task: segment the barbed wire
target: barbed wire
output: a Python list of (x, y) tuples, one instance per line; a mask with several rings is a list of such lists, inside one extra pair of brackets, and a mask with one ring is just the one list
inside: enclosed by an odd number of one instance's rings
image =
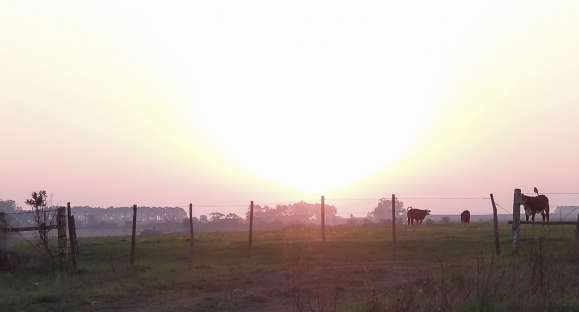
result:
[(565, 216), (561, 217), (561, 219), (565, 219), (570, 215), (572, 214), (570, 213), (574, 213), (578, 211), (579, 209), (579, 208), (575, 208), (577, 209), (574, 209), (568, 212)]
[(247, 207), (251, 204), (248, 203), (246, 204), (193, 204), (192, 203), (193, 207), (202, 208), (234, 208)]
[(496, 206), (497, 206), (504, 211), (510, 214), (511, 213), (513, 212), (509, 211), (506, 209), (501, 205), (497, 202), (495, 201)]
[[(414, 200), (490, 200), (490, 197), (465, 196), (449, 196), (445, 197), (427, 196), (396, 196), (395, 199)], [(382, 199), (390, 199), (390, 197), (374, 198), (336, 198), (330, 197), (325, 200), (340, 201), (365, 201), (374, 200), (378, 201)]]
[[(378, 201), (382, 199), (382, 198), (340, 198), (328, 197), (330, 198), (325, 198), (325, 200), (330, 201), (370, 201), (370, 200), (374, 201)], [(384, 198), (387, 199), (385, 196)]]
[(4, 212), (4, 214), (9, 215), (27, 214), (40, 213), (45, 213), (56, 212), (59, 210), (56, 208), (48, 208), (50, 209), (36, 211), (32, 210), (22, 210), (18, 211)]
[(490, 200), (490, 197), (408, 197), (402, 196), (398, 197), (399, 196), (395, 197), (398, 199), (411, 200)]

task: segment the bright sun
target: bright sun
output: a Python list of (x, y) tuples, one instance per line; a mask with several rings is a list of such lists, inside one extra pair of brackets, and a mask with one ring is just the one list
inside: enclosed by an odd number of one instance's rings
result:
[[(217, 10), (218, 18), (207, 14), (185, 18), (192, 23), (191, 27), (179, 27), (184, 33), (165, 32), (174, 35), (178, 46), (156, 46), (162, 58), (162, 69), (169, 85), (183, 95), (179, 111), (196, 132), (201, 131), (210, 142), (218, 147), (219, 153), (259, 176), (310, 193), (330, 193), (376, 172), (404, 156), (432, 121), (432, 116), (439, 103), (441, 86), (449, 75), (452, 56), (447, 49), (440, 48), (440, 40), (436, 35), (444, 30), (438, 22), (428, 20), (428, 14), (410, 22), (385, 7), (380, 11), (357, 11), (350, 7), (321, 6), (304, 11), (292, 6), (264, 15), (256, 14), (252, 8), (241, 5), (231, 10)], [(418, 13), (411, 7), (401, 6), (396, 9)], [(328, 7), (334, 8), (340, 12), (328, 12)], [(370, 19), (377, 24), (360, 22)]]
[(315, 194), (335, 191), (371, 174), (400, 158), (416, 140), (428, 122), (432, 107), (428, 105), (377, 104), (365, 103), (346, 105), (323, 105), (311, 103), (268, 105), (253, 102), (240, 105), (210, 105), (193, 109), (189, 112), (197, 121), (208, 137), (225, 156), (238, 162), (242, 166), (259, 176), (299, 190), (303, 192)]

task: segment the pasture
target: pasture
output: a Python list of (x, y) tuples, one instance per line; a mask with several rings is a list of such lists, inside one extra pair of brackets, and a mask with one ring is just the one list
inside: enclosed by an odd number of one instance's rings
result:
[[(79, 240), (80, 249), (78, 273), (51, 270), (35, 259), (24, 259), (14, 272), (0, 272), (0, 311), (9, 311), (534, 311), (579, 311), (579, 247), (575, 239), (575, 226), (522, 225), (519, 254), (511, 254), (510, 225), (500, 225), (502, 256), (494, 256), (493, 230), (491, 224), (425, 224), (417, 226), (399, 226), (395, 255), (390, 226), (380, 225), (327, 227), (327, 243), (321, 242), (319, 227), (254, 232), (252, 256), (247, 257), (247, 232), (209, 233), (196, 233), (195, 250), (191, 254), (189, 237), (184, 235), (137, 236), (135, 266), (128, 265), (130, 237), (85, 238)], [(30, 246), (23, 243), (16, 247), (24, 254), (30, 254)]]

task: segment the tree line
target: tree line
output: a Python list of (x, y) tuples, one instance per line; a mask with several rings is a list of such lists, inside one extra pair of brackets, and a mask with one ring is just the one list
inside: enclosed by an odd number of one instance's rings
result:
[[(300, 201), (295, 203), (271, 206), (267, 205), (254, 205), (254, 224), (256, 228), (280, 228), (298, 225), (314, 225), (320, 223), (321, 213), (320, 203), (311, 203)], [(79, 228), (108, 228), (129, 227), (132, 221), (132, 207), (111, 207), (105, 208), (86, 206), (73, 206), (72, 210)], [(355, 217), (351, 214), (349, 218), (338, 216), (337, 206), (325, 204), (326, 225), (341, 224), (362, 224), (391, 222), (392, 215), (391, 210), (391, 199), (381, 198), (374, 208), (369, 211), (365, 217)], [(139, 207), (137, 215), (137, 222), (142, 225), (169, 224), (181, 227), (188, 227), (189, 220), (185, 209), (178, 207)], [(217, 211), (208, 214), (193, 218), (194, 225), (201, 230), (233, 230), (245, 228), (249, 219), (249, 208), (243, 216), (233, 213), (225, 213)], [(0, 200), (0, 212), (23, 212), (27, 210), (17, 206), (14, 200)], [(11, 220), (21, 225), (34, 224), (33, 215), (28, 214), (16, 215), (12, 216)], [(406, 212), (403, 202), (395, 201), (397, 223), (402, 222)], [(27, 203), (32, 207), (33, 202)]]

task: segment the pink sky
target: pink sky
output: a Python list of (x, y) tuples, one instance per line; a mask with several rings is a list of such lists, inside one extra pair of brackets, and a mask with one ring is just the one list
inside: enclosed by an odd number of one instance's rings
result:
[[(323, 193), (329, 198), (380, 198), (395, 193), (403, 197), (473, 196), (483, 197), (495, 192), (498, 202), (510, 210), (514, 187), (530, 193), (534, 185), (542, 192), (579, 192), (579, 147), (577, 143), (579, 114), (579, 40), (579, 5), (575, 3), (542, 4), (489, 2), (472, 5), (444, 1), (419, 5), (370, 2), (353, 6), (346, 3), (299, 1), (285, 5), (259, 2), (192, 4), (180, 6), (114, 4), (114, 9), (102, 1), (84, 5), (58, 3), (29, 5), (9, 1), (0, 5), (0, 86), (0, 152), (0, 199), (15, 199), (20, 205), (33, 190), (47, 189), (55, 204), (106, 206), (139, 204), (184, 207), (190, 202), (196, 203), (196, 215), (217, 210), (200, 204), (233, 204), (218, 211), (243, 213), (245, 203), (288, 203), (300, 200), (316, 201)], [(440, 213), (457, 213), (468, 207), (473, 213), (490, 213), (490, 203), (485, 200), (405, 200), (406, 204)], [(334, 201), (341, 215), (363, 215), (376, 204), (372, 201)], [(551, 196), (552, 205), (579, 204), (579, 196)]]

